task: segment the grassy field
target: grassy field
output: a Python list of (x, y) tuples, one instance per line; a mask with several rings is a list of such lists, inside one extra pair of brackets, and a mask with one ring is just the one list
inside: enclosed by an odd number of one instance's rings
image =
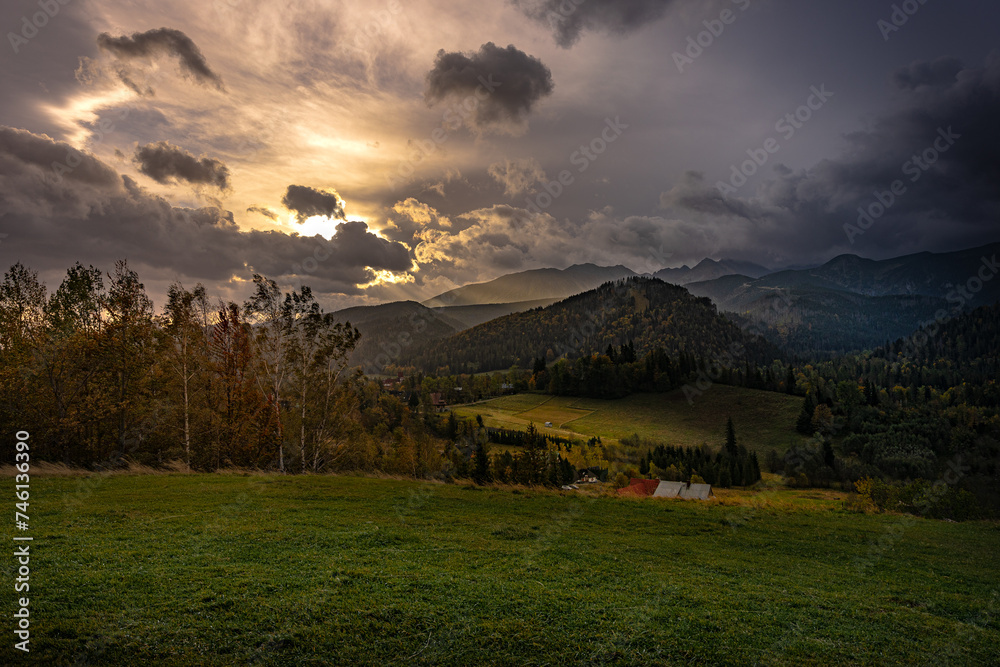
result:
[[(733, 491), (710, 503), (595, 498), (579, 494), (481, 489), (452, 485), (356, 478), (213, 475), (32, 478), (31, 654), (14, 653), (10, 630), (0, 652), (0, 664), (79, 665), (280, 665), (413, 664), (474, 665), (866, 664), (997, 664), (1000, 641), (1000, 573), (994, 564), (1000, 545), (998, 524), (958, 524), (846, 513), (835, 493), (777, 491), (753, 498)], [(856, 558), (881, 538), (886, 546), (862, 566)], [(8, 587), (6, 618), (10, 628), (14, 597)]]
[[(733, 417), (739, 441), (751, 449), (763, 453), (772, 448), (781, 453), (804, 439), (793, 429), (803, 399), (776, 393), (716, 385), (689, 404), (681, 390), (665, 394), (635, 394), (619, 400), (603, 400), (531, 394), (508, 396), (454, 409), (457, 415), (471, 419), (481, 413), (487, 426), (522, 429), (532, 422), (544, 432), (571, 438), (600, 436), (604, 440), (615, 440), (635, 433), (673, 445), (700, 446), (703, 442), (716, 447), (725, 442), (726, 417)], [(546, 422), (554, 424), (551, 428), (543, 427)]]

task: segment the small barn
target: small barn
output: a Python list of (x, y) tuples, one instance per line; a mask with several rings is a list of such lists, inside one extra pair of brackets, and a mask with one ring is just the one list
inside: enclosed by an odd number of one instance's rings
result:
[(686, 499), (707, 500), (712, 494), (711, 484), (703, 484), (656, 480), (649, 480), (632, 478), (628, 487), (619, 490), (619, 495), (628, 495), (640, 497), (679, 498)]

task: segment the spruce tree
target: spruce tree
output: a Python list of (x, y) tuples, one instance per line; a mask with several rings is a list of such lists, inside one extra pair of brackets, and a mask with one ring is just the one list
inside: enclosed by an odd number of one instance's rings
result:
[(727, 420), (726, 429), (726, 450), (731, 453), (735, 453), (737, 449), (736, 444), (735, 431), (732, 419), (730, 416)]
[(798, 432), (804, 435), (811, 436), (815, 431), (812, 422), (813, 415), (815, 410), (815, 406), (811, 395), (807, 395), (804, 400), (800, 414), (797, 420), (796, 428)]
[(490, 470), (488, 453), (485, 444), (479, 443), (474, 457), (473, 478), (476, 484), (481, 485), (490, 481)]

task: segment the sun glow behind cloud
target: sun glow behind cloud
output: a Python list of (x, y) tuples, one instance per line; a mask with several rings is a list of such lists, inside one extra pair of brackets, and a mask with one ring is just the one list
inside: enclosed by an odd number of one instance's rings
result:
[(307, 218), (302, 224), (296, 223), (294, 215), (289, 215), (286, 223), (286, 227), (297, 232), (302, 236), (309, 237), (318, 235), (330, 241), (336, 233), (339, 225), (342, 221), (336, 220), (323, 216), (314, 216)]
[(135, 98), (135, 94), (124, 87), (119, 87), (112, 90), (80, 95), (71, 99), (67, 105), (61, 107), (53, 105), (42, 105), (43, 110), (64, 129), (66, 142), (78, 149), (84, 149), (88, 142), (113, 129), (113, 120), (100, 124), (101, 119), (98, 110), (122, 106)]
[(384, 270), (374, 270), (375, 278), (367, 284), (360, 286), (365, 289), (371, 287), (379, 285), (399, 285), (413, 283), (415, 282), (414, 276), (410, 274), (399, 274)]

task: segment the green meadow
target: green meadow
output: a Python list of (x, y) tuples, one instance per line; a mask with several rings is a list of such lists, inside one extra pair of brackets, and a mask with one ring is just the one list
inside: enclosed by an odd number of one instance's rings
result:
[[(212, 474), (32, 477), (31, 653), (14, 652), (11, 631), (0, 653), (0, 664), (75, 665), (624, 665), (997, 664), (1000, 641), (1000, 526), (994, 522), (953, 523), (846, 512), (839, 493), (799, 491), (723, 492), (714, 501), (630, 500), (579, 493), (491, 488), (357, 477)], [(8, 627), (15, 604), (8, 588)]]
[[(725, 442), (725, 426), (728, 416), (733, 418), (740, 443), (761, 453), (774, 449), (781, 453), (804, 440), (793, 429), (802, 404), (802, 398), (783, 394), (719, 385), (714, 385), (690, 404), (681, 390), (663, 394), (634, 394), (622, 399), (608, 400), (529, 394), (513, 395), (455, 408), (456, 415), (472, 419), (481, 414), (486, 426), (523, 430), (531, 421), (544, 432), (565, 437), (589, 439), (596, 436), (613, 441), (634, 433), (675, 446), (697, 447), (704, 443), (716, 447)], [(552, 428), (543, 427), (546, 422), (552, 422)]]

